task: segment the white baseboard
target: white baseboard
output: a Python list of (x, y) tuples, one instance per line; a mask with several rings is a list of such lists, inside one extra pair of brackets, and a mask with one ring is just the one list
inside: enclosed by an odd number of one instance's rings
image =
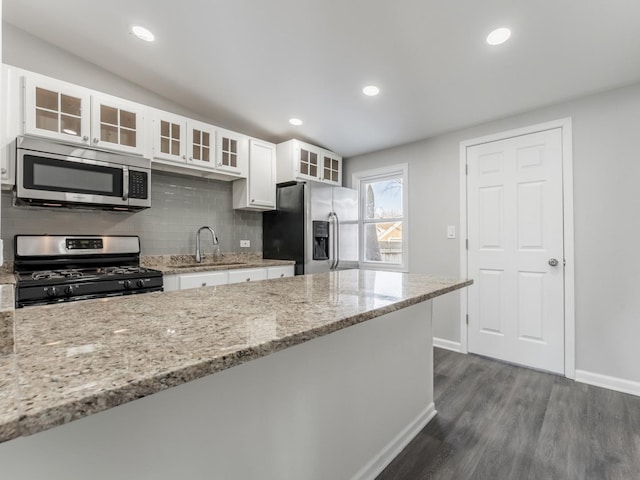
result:
[(406, 446), (437, 414), (433, 401), (406, 427), (355, 475), (351, 480), (374, 480)]
[(586, 371), (580, 370), (575, 370), (575, 381), (612, 390), (637, 396), (640, 396), (640, 382), (632, 381)]
[(461, 346), (460, 342), (456, 342), (443, 339), (434, 337), (433, 340), (433, 346), (460, 353), (461, 351)]

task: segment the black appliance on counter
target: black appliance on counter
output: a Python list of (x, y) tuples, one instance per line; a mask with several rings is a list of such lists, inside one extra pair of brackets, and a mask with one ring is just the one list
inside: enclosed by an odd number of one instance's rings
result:
[(164, 290), (162, 272), (140, 266), (140, 241), (138, 236), (100, 236), (90, 235), (84, 236), (52, 235), (15, 235), (14, 240), (14, 270), (16, 278), (16, 307), (48, 304), (69, 301), (152, 292)]

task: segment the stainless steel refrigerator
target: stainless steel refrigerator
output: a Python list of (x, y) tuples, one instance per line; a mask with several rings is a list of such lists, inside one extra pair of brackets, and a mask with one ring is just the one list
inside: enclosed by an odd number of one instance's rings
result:
[(289, 182), (276, 185), (276, 210), (263, 213), (263, 257), (267, 259), (296, 260), (295, 271), (296, 275), (323, 272), (337, 269), (358, 268), (358, 199), (356, 190), (312, 182)]

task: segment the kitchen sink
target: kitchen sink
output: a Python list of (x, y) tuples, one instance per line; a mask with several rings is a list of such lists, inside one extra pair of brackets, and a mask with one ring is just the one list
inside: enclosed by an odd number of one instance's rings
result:
[(199, 263), (178, 265), (171, 266), (173, 268), (180, 269), (184, 268), (207, 267), (217, 267), (237, 265), (242, 265), (246, 262), (231, 262), (233, 261), (226, 262)]

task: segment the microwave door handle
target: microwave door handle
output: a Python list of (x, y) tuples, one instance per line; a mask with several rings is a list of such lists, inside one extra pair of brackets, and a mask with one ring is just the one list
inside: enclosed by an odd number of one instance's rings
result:
[(129, 171), (128, 167), (124, 166), (123, 169), (123, 194), (122, 198), (124, 201), (128, 200), (129, 196)]

